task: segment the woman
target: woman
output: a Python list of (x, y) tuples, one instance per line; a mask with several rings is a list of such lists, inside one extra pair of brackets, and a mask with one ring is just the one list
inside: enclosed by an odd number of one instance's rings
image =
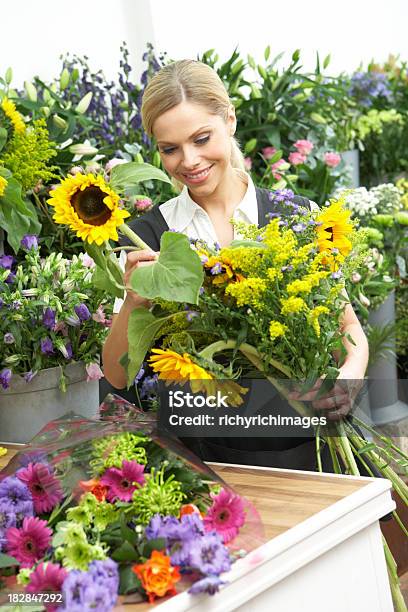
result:
[[(145, 132), (156, 140), (164, 168), (182, 190), (178, 196), (155, 208), (130, 225), (153, 250), (128, 253), (125, 266), (125, 284), (136, 266), (149, 265), (156, 259), (161, 234), (170, 228), (210, 243), (218, 242), (222, 246), (228, 245), (234, 238), (234, 228), (230, 222), (231, 218), (249, 223), (266, 224), (266, 213), (277, 210), (268, 197), (269, 191), (255, 187), (249, 175), (245, 172), (243, 156), (234, 137), (236, 126), (235, 111), (222, 82), (214, 70), (198, 61), (182, 60), (162, 68), (153, 78), (145, 90), (142, 107), (142, 119)], [(315, 450), (313, 440), (304, 438), (210, 439), (192, 438), (184, 442), (205, 460), (221, 461), (315, 470)], [(126, 374), (118, 360), (127, 350), (127, 327), (129, 316), (134, 308), (147, 305), (146, 300), (130, 290), (122, 304), (116, 303), (114, 320), (103, 350), (104, 375), (115, 388), (123, 388), (126, 384)], [(342, 328), (353, 338), (355, 345), (344, 339), (348, 356), (340, 370), (340, 379), (358, 380), (364, 378), (368, 357), (368, 344), (360, 324), (350, 304), (345, 307)], [(329, 395), (313, 403), (315, 408), (332, 410), (340, 416), (350, 409), (350, 396), (337, 384)], [(297, 197), (297, 202), (304, 206), (313, 206), (307, 199)], [(319, 384), (303, 399), (312, 399)], [(328, 461), (325, 468), (331, 469)]]

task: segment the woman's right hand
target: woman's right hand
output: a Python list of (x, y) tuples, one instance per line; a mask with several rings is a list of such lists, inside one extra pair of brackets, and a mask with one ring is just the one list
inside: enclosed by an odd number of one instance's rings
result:
[(148, 249), (144, 250), (134, 251), (128, 253), (125, 267), (124, 280), (127, 292), (125, 301), (135, 307), (139, 308), (148, 305), (150, 301), (137, 294), (130, 286), (130, 279), (131, 275), (136, 268), (142, 266), (150, 265), (155, 262), (160, 254)]

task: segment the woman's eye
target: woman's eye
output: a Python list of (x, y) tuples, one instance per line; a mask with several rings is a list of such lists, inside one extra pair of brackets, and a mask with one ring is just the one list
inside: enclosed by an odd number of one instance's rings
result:
[(202, 145), (208, 142), (210, 138), (210, 137), (208, 134), (207, 136), (200, 138), (195, 141), (196, 144)]
[(162, 153), (166, 155), (172, 154), (175, 150), (175, 147), (169, 147), (161, 150), (161, 154)]

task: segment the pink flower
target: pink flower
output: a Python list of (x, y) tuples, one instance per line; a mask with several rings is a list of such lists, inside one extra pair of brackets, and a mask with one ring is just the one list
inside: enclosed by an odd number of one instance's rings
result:
[(91, 257), (86, 253), (80, 253), (79, 255), (79, 259), (80, 259), (84, 267), (90, 268), (91, 269), (95, 267), (95, 263), (92, 257)]
[(324, 155), (324, 160), (327, 166), (334, 168), (339, 164), (341, 160), (341, 156), (339, 154), (332, 152), (326, 152)]
[(126, 160), (122, 158), (113, 158), (107, 162), (105, 166), (105, 172), (109, 172), (115, 167), (118, 165), (128, 163), (127, 160)]
[(136, 199), (134, 203), (134, 208), (139, 211), (144, 211), (150, 208), (153, 204), (152, 200), (150, 198), (146, 197), (147, 198)]
[(106, 319), (103, 307), (101, 304), (97, 309), (95, 313), (92, 315), (92, 319), (96, 322), (103, 324), (106, 324)]
[(32, 495), (35, 512), (39, 514), (50, 511), (62, 500), (63, 496), (62, 488), (59, 480), (54, 475), (50, 466), (44, 463), (29, 463), (28, 466), (17, 471), (16, 476), (27, 485)]
[(203, 520), (206, 531), (210, 531), (215, 530), (222, 538), (224, 543), (227, 543), (234, 539), (238, 533), (240, 528), (245, 522), (245, 514), (243, 501), (240, 496), (228, 490), (222, 489), (218, 495), (211, 495), (213, 502)]
[(272, 158), (276, 151), (276, 148), (271, 146), (269, 146), (262, 149), (262, 153), (265, 159), (268, 160)]
[[(59, 593), (61, 590), (63, 582), (68, 575), (67, 571), (59, 565), (49, 562), (45, 563), (41, 562), (29, 576), (30, 581), (28, 585), (26, 586), (25, 591), (29, 593)], [(46, 605), (47, 612), (52, 612), (58, 609), (58, 605)]]
[(311, 141), (307, 140), (299, 140), (294, 143), (294, 146), (301, 155), (305, 155), (305, 156), (309, 155), (313, 148), (314, 148), (314, 145)]
[(283, 158), (277, 161), (278, 162), (273, 163), (271, 167), (273, 176), (276, 179), (274, 180), (279, 180), (282, 178), (282, 174), (281, 174), (278, 172), (277, 171), (281, 166), (287, 163)]
[(302, 154), (298, 152), (291, 152), (289, 155), (289, 162), (293, 165), (298, 165), (304, 163), (306, 159), (306, 155)]
[(87, 380), (87, 382), (99, 380), (104, 376), (103, 372), (100, 367), (97, 363), (86, 364)]
[(7, 553), (16, 558), (20, 563), (22, 567), (30, 567), (44, 556), (51, 542), (52, 530), (47, 525), (47, 521), (38, 519), (37, 517), (25, 517), (21, 528), (10, 527), (6, 532), (6, 545)]
[(144, 474), (144, 465), (139, 464), (133, 460), (129, 461), (123, 460), (121, 469), (113, 467), (106, 470), (106, 471), (100, 479), (100, 483), (108, 487), (107, 499), (109, 502), (113, 502), (117, 500), (128, 502), (132, 499), (133, 492), (134, 492), (138, 485), (143, 485), (145, 481)]
[(249, 171), (251, 170), (252, 166), (252, 159), (249, 157), (245, 157), (244, 160), (245, 169)]

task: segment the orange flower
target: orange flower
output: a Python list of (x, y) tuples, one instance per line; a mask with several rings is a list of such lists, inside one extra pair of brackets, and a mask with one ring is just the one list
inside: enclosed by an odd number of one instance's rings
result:
[(142, 586), (146, 592), (150, 603), (154, 602), (155, 597), (163, 597), (168, 594), (172, 595), (176, 594), (175, 585), (180, 579), (179, 566), (171, 566), (170, 557), (161, 552), (154, 550), (148, 560), (142, 564), (135, 565), (131, 568), (141, 581)]
[(108, 492), (108, 488), (100, 483), (99, 479), (91, 479), (87, 481), (80, 481), (80, 485), (83, 490), (91, 493), (95, 496), (98, 501), (105, 501), (107, 492)]
[(197, 513), (199, 516), (202, 516), (200, 511), (198, 507), (194, 504), (190, 503), (189, 504), (185, 504), (181, 506), (180, 513), (180, 518), (184, 515)]

